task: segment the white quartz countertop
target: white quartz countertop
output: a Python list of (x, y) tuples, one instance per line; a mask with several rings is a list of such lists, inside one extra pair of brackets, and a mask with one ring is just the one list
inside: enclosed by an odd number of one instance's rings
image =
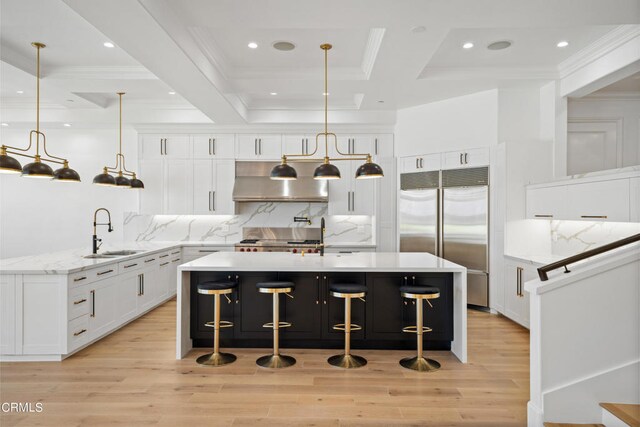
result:
[(305, 272), (330, 271), (369, 272), (373, 271), (390, 272), (466, 272), (464, 267), (426, 253), (406, 253), (384, 252), (340, 254), (325, 254), (324, 258), (317, 254), (307, 254), (303, 256), (299, 254), (258, 252), (254, 253), (228, 252), (218, 252), (178, 266), (180, 271), (288, 271)]
[(540, 266), (546, 265), (563, 259), (567, 257), (567, 255), (543, 254), (505, 254), (505, 257), (509, 258), (516, 261), (526, 262)]
[(158, 252), (184, 247), (232, 247), (234, 244), (221, 244), (202, 242), (130, 242), (117, 245), (104, 245), (100, 247), (99, 253), (116, 250), (135, 250), (140, 252), (130, 255), (107, 258), (83, 258), (91, 253), (90, 247), (67, 250), (35, 255), (4, 259), (0, 260), (0, 274), (68, 274), (93, 268), (108, 265)]

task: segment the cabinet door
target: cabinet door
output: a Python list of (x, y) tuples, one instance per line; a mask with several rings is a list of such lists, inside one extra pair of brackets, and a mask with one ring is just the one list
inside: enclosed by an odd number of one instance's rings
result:
[(320, 302), (321, 282), (320, 274), (312, 273), (288, 273), (280, 272), (278, 280), (294, 282), (296, 286), (292, 295), (293, 299), (283, 296), (281, 301), (285, 306), (285, 316), (282, 320), (290, 322), (293, 326), (281, 330), (282, 339), (321, 339), (321, 306)]
[(403, 322), (404, 305), (408, 302), (401, 297), (399, 289), (403, 282), (403, 275), (390, 273), (369, 273), (366, 278), (369, 291), (366, 297), (366, 305), (367, 323), (368, 327), (366, 333), (367, 339), (380, 340), (401, 340), (414, 338), (413, 334), (403, 333), (402, 328), (409, 325)]
[(352, 213), (351, 208), (351, 201), (352, 181), (350, 177), (351, 171), (350, 162), (337, 162), (341, 173), (341, 179), (333, 180), (329, 180), (328, 185), (328, 215), (349, 215)]
[(187, 214), (191, 212), (192, 206), (192, 195), (191, 191), (192, 171), (192, 162), (188, 160), (174, 159), (166, 159), (164, 170), (164, 186), (165, 190), (164, 194), (165, 198), (164, 203), (164, 213), (169, 214)]
[(483, 166), (489, 165), (490, 161), (490, 148), (478, 148), (474, 149), (464, 150), (463, 158), (464, 166), (470, 167), (474, 167)]
[(619, 179), (606, 181), (569, 185), (566, 186), (567, 196), (567, 210), (569, 219), (624, 222), (629, 222), (629, 211), (630, 207), (629, 202), (629, 179)]
[[(353, 187), (351, 196), (352, 214), (359, 215), (375, 215), (376, 183), (379, 179), (356, 179), (353, 177), (351, 178)], [(354, 163), (354, 173), (359, 165)]]
[[(353, 151), (351, 150), (352, 144), (352, 140), (351, 136), (347, 135), (337, 135), (337, 150), (336, 147), (336, 143), (333, 137), (331, 136), (328, 137), (328, 151), (330, 157), (338, 157), (342, 154), (338, 154), (338, 150), (342, 153), (343, 154), (349, 154)], [(319, 139), (319, 149), (321, 154), (324, 155), (325, 151), (325, 139), (322, 135)]]
[[(208, 339), (212, 347), (214, 329), (205, 325), (206, 323), (214, 321), (214, 307), (215, 303), (213, 295), (198, 294), (196, 284), (207, 281), (230, 280), (236, 276), (225, 272), (192, 272), (191, 289), (191, 305), (192, 309), (191, 316), (190, 335), (192, 339)], [(221, 328), (220, 332), (221, 340), (234, 338), (234, 331), (239, 328), (239, 323), (235, 318), (237, 314), (236, 307), (239, 307), (238, 300), (238, 291), (237, 289), (232, 293), (227, 295), (231, 301), (230, 303), (223, 295), (220, 299), (220, 319), (226, 321), (230, 321), (234, 322), (234, 327), (228, 328)]]
[(420, 171), (420, 156), (409, 156), (400, 158), (401, 169), (401, 173), (411, 173)]
[(145, 187), (144, 191), (139, 192), (140, 196), (140, 212), (143, 214), (159, 214), (163, 212), (163, 161), (160, 159), (154, 159), (150, 160), (142, 160), (140, 163), (140, 172), (139, 176), (144, 182)]
[[(238, 288), (239, 296), (239, 310), (235, 313), (236, 319), (236, 338), (259, 339), (271, 340), (272, 334), (272, 330), (263, 327), (263, 324), (273, 321), (273, 311), (272, 294), (260, 293), (256, 287), (256, 283), (261, 282), (277, 280), (277, 272), (261, 273), (246, 273), (244, 272), (239, 275), (239, 284)], [(281, 294), (280, 314), (280, 318), (284, 321), (285, 310), (282, 298), (288, 298)], [(247, 262), (251, 262), (251, 255), (247, 255)]]
[[(413, 285), (435, 287), (440, 290), (440, 298), (430, 300), (432, 307), (427, 303), (423, 301), (423, 315), (424, 325), (429, 327), (433, 330), (425, 335), (425, 341), (453, 341), (453, 278), (452, 274), (433, 273), (409, 274), (408, 279)], [(407, 304), (407, 309), (412, 311), (406, 314), (410, 321), (412, 315), (414, 324), (415, 324), (415, 305), (412, 301), (411, 305)]]
[(264, 160), (280, 160), (282, 155), (282, 138), (280, 134), (276, 135), (262, 135), (258, 137), (258, 158)]
[[(341, 340), (344, 336), (344, 331), (333, 330), (333, 325), (345, 323), (345, 299), (331, 296), (329, 292), (330, 283), (347, 283), (366, 284), (365, 273), (331, 273), (322, 275), (323, 283), (321, 295), (323, 302), (322, 312), (323, 322), (323, 330), (322, 332), (323, 338), (328, 338)], [(365, 303), (357, 299), (351, 299), (351, 323), (361, 326), (363, 330), (352, 332), (351, 336), (352, 340), (360, 340), (364, 339), (366, 330), (365, 325), (366, 315)]]
[(351, 154), (371, 154), (373, 157), (375, 154), (374, 150), (375, 148), (373, 143), (375, 138), (372, 135), (362, 134), (352, 135), (351, 137), (352, 141), (351, 146)]
[(640, 177), (636, 178), (631, 178), (630, 181), (630, 222), (640, 222)]
[(123, 323), (133, 318), (137, 313), (137, 306), (138, 294), (140, 291), (141, 281), (140, 277), (141, 273), (136, 271), (119, 275), (117, 282), (117, 314), (118, 322)]
[(313, 139), (310, 144), (308, 135), (298, 134), (300, 135), (283, 135), (283, 144), (282, 151), (283, 155), (294, 155), (307, 154), (307, 149), (313, 151), (315, 142)]
[(567, 219), (566, 210), (566, 205), (567, 193), (566, 186), (551, 186), (553, 187), (530, 188), (526, 189), (526, 216), (530, 219)]
[(237, 158), (241, 160), (254, 160), (258, 158), (258, 135), (248, 134), (241, 134), (237, 136), (237, 141), (236, 146)]
[(372, 136), (372, 155), (377, 158), (394, 158), (394, 145), (393, 134), (383, 134)]
[(504, 290), (505, 294), (504, 299), (504, 315), (518, 323), (523, 324), (525, 319), (528, 320), (528, 314), (524, 314), (526, 309), (528, 313), (528, 299), (527, 293), (524, 290), (524, 276), (525, 266), (520, 264), (509, 261), (505, 261), (504, 286)]
[(454, 169), (461, 168), (465, 166), (464, 160), (464, 156), (465, 152), (461, 150), (462, 151), (458, 151), (448, 152), (442, 154), (442, 169)]
[(107, 279), (95, 283), (90, 292), (91, 302), (91, 308), (89, 322), (90, 334), (91, 340), (101, 336), (115, 327), (117, 322), (117, 280), (111, 279)]
[(167, 252), (167, 257), (163, 257), (164, 254), (160, 256), (160, 262), (158, 268), (158, 274), (157, 278), (155, 298), (158, 303), (163, 301), (168, 298), (169, 294), (169, 284), (175, 281), (175, 274), (173, 277), (171, 274), (173, 269)]
[(163, 155), (164, 149), (164, 136), (157, 134), (145, 134), (140, 136), (141, 151), (140, 154), (142, 160), (160, 159)]
[(233, 159), (235, 156), (235, 138), (233, 134), (221, 134), (217, 135), (195, 135), (192, 139), (193, 159), (209, 159), (213, 158), (226, 159)]
[(158, 265), (146, 269), (142, 273), (142, 280), (140, 290), (138, 297), (138, 313), (142, 313), (150, 309), (155, 305), (157, 292), (159, 288), (159, 279), (160, 281)]
[(165, 135), (164, 140), (165, 138), (163, 154), (165, 158), (182, 159), (191, 159), (191, 154), (190, 137), (187, 135)]
[(215, 162), (212, 160), (207, 160), (195, 159), (193, 162), (193, 214), (211, 214), (213, 211), (213, 195), (215, 166)]
[(232, 196), (233, 186), (232, 184), (235, 179), (235, 160), (219, 160), (214, 162), (214, 178), (212, 196), (212, 209), (213, 213), (221, 215), (231, 215), (235, 213), (235, 207)]

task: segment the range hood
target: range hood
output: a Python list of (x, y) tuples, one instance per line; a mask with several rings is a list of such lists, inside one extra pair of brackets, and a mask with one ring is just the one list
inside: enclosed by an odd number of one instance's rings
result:
[(320, 163), (296, 163), (295, 167), (298, 174), (298, 180), (271, 180), (269, 176), (273, 167), (279, 164), (279, 162), (266, 162), (236, 161), (236, 174), (233, 192), (233, 201), (238, 202), (262, 202), (266, 201), (283, 202), (328, 202), (328, 185), (326, 180), (313, 180), (313, 172)]

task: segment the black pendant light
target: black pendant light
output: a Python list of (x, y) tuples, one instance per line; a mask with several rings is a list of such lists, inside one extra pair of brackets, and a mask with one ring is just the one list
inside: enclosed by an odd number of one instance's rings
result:
[(356, 172), (356, 179), (370, 179), (383, 177), (384, 175), (382, 168), (377, 164), (372, 162), (371, 157), (372, 156), (368, 156), (366, 162), (359, 167)]
[(93, 184), (104, 186), (115, 186), (116, 184), (115, 178), (108, 173), (107, 167), (104, 167), (103, 171), (104, 172), (100, 174), (95, 176), (93, 180)]
[(275, 166), (272, 170), (269, 177), (273, 180), (297, 180), (297, 173), (295, 169), (286, 163), (286, 157), (283, 157), (282, 162), (280, 165)]
[[(144, 189), (144, 185), (142, 181), (137, 178), (135, 172), (132, 172), (126, 169), (125, 158), (122, 152), (122, 96), (126, 93), (122, 92), (118, 92), (119, 100), (119, 150), (116, 156), (116, 163), (114, 167), (109, 167), (105, 166), (102, 173), (95, 176), (93, 180), (93, 184), (104, 186), (114, 186), (120, 188), (138, 189), (136, 190)], [(110, 172), (117, 173), (115, 177), (110, 174)], [(131, 179), (127, 178), (128, 175)]]
[[(297, 174), (294, 168), (287, 164), (287, 160), (294, 162), (307, 162), (314, 161), (313, 157), (318, 150), (318, 138), (324, 136), (325, 155), (322, 159), (322, 164), (315, 169), (313, 178), (317, 180), (331, 180), (340, 179), (341, 175), (339, 170), (335, 165), (331, 163), (331, 160), (366, 160), (357, 170), (356, 173), (356, 179), (364, 179), (379, 178), (384, 176), (382, 168), (377, 164), (372, 162), (370, 153), (364, 154), (344, 153), (340, 151), (337, 141), (337, 136), (333, 133), (328, 132), (328, 51), (332, 48), (331, 44), (326, 43), (319, 46), (324, 52), (324, 123), (324, 132), (321, 132), (316, 135), (316, 145), (313, 153), (303, 154), (299, 154), (283, 155), (281, 164), (276, 166), (272, 169), (270, 177), (275, 180), (292, 180), (297, 178)], [(332, 137), (335, 145), (335, 149), (339, 156), (334, 158), (329, 157), (329, 137)]]
[[(0, 146), (0, 173), (21, 173), (22, 176), (27, 178), (50, 179), (60, 182), (80, 182), (80, 177), (78, 173), (69, 167), (68, 160), (63, 158), (51, 155), (47, 152), (46, 137), (40, 130), (39, 126), (40, 78), (40, 50), (46, 46), (42, 43), (34, 42), (32, 44), (37, 50), (37, 86), (36, 109), (36, 129), (30, 131), (29, 138), (29, 144), (27, 148), (21, 148), (4, 145)], [(20, 162), (6, 154), (9, 153), (33, 159), (33, 162), (21, 167)], [(44, 162), (60, 164), (62, 167), (54, 172), (50, 166)], [(35, 145), (35, 154), (32, 155), (28, 153), (33, 144), (33, 140), (34, 134), (36, 138)], [(41, 146), (43, 154), (40, 154)]]
[(7, 150), (3, 145), (0, 149), (0, 173), (5, 174), (20, 174), (22, 171), (22, 167), (19, 161), (12, 157), (7, 155)]

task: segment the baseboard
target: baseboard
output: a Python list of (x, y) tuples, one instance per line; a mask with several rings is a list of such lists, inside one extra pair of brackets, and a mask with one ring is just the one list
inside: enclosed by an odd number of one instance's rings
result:
[(527, 405), (527, 427), (543, 427), (543, 414), (542, 410), (531, 401), (529, 401)]

